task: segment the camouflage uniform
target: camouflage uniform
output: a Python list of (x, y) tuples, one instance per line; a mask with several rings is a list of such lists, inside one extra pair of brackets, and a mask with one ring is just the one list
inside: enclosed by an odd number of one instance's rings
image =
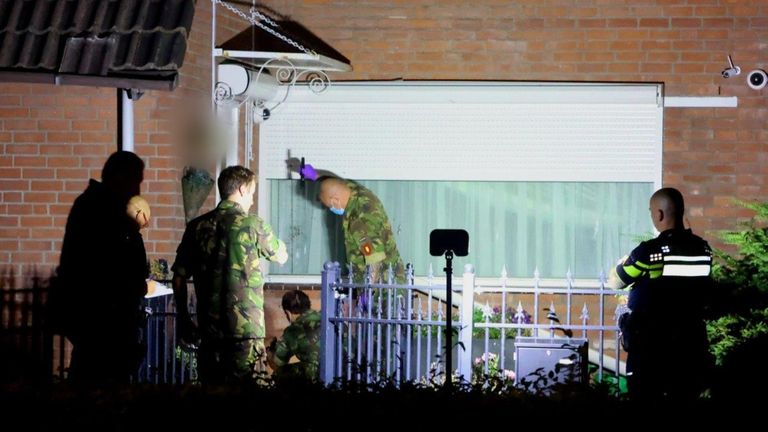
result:
[(345, 209), (342, 225), (348, 264), (352, 264), (355, 281), (362, 282), (365, 271), (366, 265), (372, 265), (385, 282), (387, 272), (390, 263), (395, 274), (395, 278), (398, 283), (404, 282), (404, 268), (387, 214), (381, 202), (370, 190), (352, 181), (347, 181), (351, 194)]
[(191, 221), (177, 250), (177, 256), (173, 268), (175, 274), (188, 278), (193, 276), (197, 301), (198, 322), (201, 340), (199, 364), (201, 381), (221, 382), (260, 377), (266, 370), (264, 340), (265, 334), (263, 277), (259, 266), (261, 258), (274, 259), (281, 242), (273, 234), (271, 227), (257, 216), (246, 214), (238, 204), (224, 199), (214, 210)]
[[(319, 364), (319, 337), (321, 318), (319, 311), (309, 310), (301, 315), (284, 330), (283, 337), (276, 343), (274, 354), (274, 362), (277, 369), (275, 373), (278, 378), (303, 378), (309, 380), (317, 380)], [(300, 362), (289, 364), (290, 359), (295, 355)]]

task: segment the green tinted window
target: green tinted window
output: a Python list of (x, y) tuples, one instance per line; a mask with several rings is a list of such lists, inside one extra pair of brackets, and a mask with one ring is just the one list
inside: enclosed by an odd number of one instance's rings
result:
[[(543, 182), (412, 181), (358, 181), (379, 196), (387, 210), (403, 261), (413, 263), (417, 275), (426, 275), (431, 264), (436, 275), (441, 275), (445, 259), (429, 256), (429, 232), (437, 228), (460, 228), (468, 231), (470, 238), (470, 255), (454, 259), (454, 274), (461, 274), (465, 263), (473, 264), (478, 277), (498, 277), (504, 265), (510, 277), (531, 277), (537, 267), (542, 278), (562, 278), (570, 268), (575, 278), (594, 278), (634, 247), (638, 237), (653, 230), (648, 212), (648, 199), (655, 188), (651, 183)], [(284, 266), (271, 265), (271, 275), (319, 275), (324, 262), (330, 260), (344, 262), (344, 253), (339, 216), (333, 215), (317, 201), (317, 184), (295, 180), (269, 180), (269, 220), (278, 236), (289, 245), (290, 261)]]

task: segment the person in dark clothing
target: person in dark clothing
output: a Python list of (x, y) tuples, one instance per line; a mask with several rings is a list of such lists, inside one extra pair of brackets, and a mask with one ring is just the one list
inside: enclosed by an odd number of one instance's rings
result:
[(103, 168), (101, 182), (91, 179), (87, 188), (75, 201), (68, 216), (56, 281), (51, 296), (53, 313), (57, 320), (57, 330), (68, 338), (74, 346), (68, 375), (71, 380), (86, 383), (127, 383), (136, 372), (144, 355), (140, 339), (144, 316), (140, 310), (141, 302), (147, 290), (148, 264), (142, 236), (136, 223), (125, 211), (131, 197), (139, 194), (143, 178), (144, 162), (132, 152), (120, 151), (110, 155)]
[(628, 306), (631, 312), (620, 319), (627, 355), (627, 371), (630, 397), (639, 400), (656, 400), (661, 399), (694, 400), (706, 387), (706, 379), (713, 365), (712, 357), (709, 352), (704, 317), (705, 308), (710, 300), (713, 286), (711, 277), (712, 253), (708, 243), (684, 227), (684, 203), (682, 194), (674, 188), (661, 188), (650, 198), (650, 208), (653, 224), (660, 233), (655, 239), (643, 242), (612, 270), (608, 285), (614, 289), (631, 285)]

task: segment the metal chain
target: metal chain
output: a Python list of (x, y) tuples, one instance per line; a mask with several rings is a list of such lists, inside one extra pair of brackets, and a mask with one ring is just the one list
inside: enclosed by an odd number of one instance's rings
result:
[(259, 27), (276, 37), (293, 46), (306, 54), (317, 55), (314, 50), (310, 50), (288, 37), (265, 25), (260, 21), (253, 18), (253, 15), (257, 16), (262, 20), (276, 27), (280, 27), (278, 24), (253, 8), (251, 8), (251, 12), (252, 16), (248, 16), (246, 13), (222, 0), (212, 0), (216, 3), (221, 5), (250, 23)]
[(274, 27), (279, 27), (279, 24), (278, 24), (274, 21), (265, 15), (259, 12), (254, 5), (250, 9), (250, 11), (252, 18), (254, 15), (262, 20), (266, 22)]

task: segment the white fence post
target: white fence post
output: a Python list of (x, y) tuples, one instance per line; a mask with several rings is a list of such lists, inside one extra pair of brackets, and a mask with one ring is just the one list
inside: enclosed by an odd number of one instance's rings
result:
[(473, 320), (474, 298), (475, 270), (473, 264), (465, 264), (464, 269), (462, 291), (461, 321), (462, 325), (460, 333), (460, 341), (463, 346), (463, 350), (460, 350), (458, 357), (458, 364), (459, 374), (464, 382), (471, 382), (472, 376), (472, 342)]
[(334, 296), (334, 290), (330, 287), (338, 280), (340, 271), (338, 263), (326, 262), (322, 273), (321, 292), (321, 320), (320, 343), (320, 362), (319, 367), (320, 379), (324, 384), (328, 385), (332, 383), (334, 378), (334, 345), (335, 329), (328, 319), (335, 318), (336, 307)]

